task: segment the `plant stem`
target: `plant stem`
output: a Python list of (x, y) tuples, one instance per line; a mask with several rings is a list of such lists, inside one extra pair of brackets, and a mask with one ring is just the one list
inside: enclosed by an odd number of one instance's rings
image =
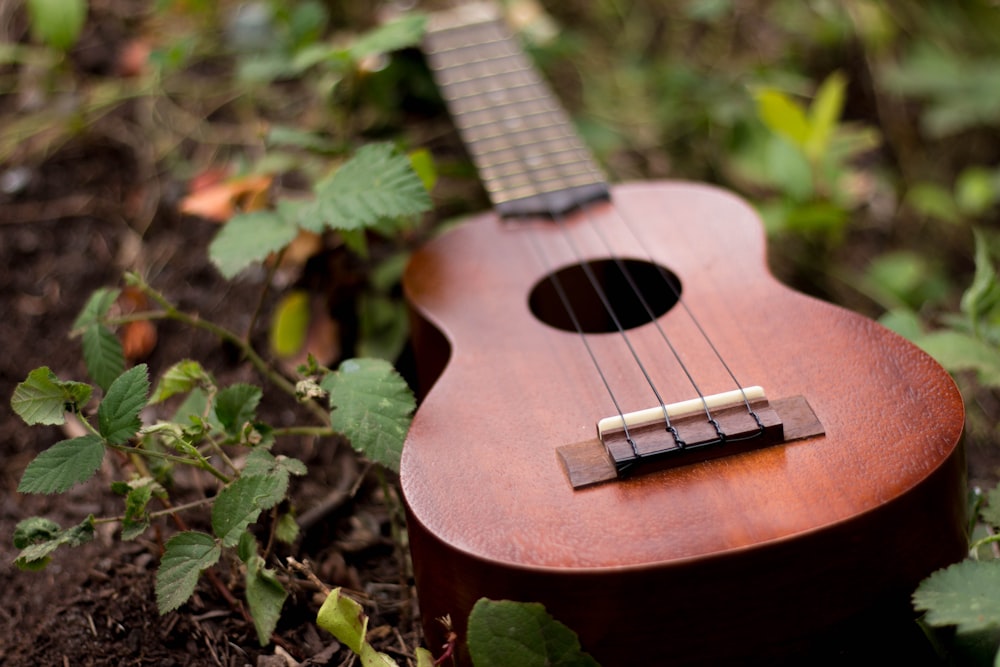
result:
[(165, 460), (184, 465), (188, 465), (207, 471), (225, 484), (229, 483), (231, 479), (213, 466), (205, 459), (200, 460), (192, 458), (187, 458), (140, 448), (106, 443), (108, 447), (127, 454), (138, 454), (144, 456)]
[[(162, 312), (152, 311), (136, 313), (124, 317), (111, 319), (108, 323), (117, 324), (140, 320), (167, 319), (175, 320), (194, 328), (203, 330), (237, 347), (250, 363), (269, 381), (290, 396), (297, 398), (295, 385), (274, 369), (256, 352), (249, 342), (231, 331), (212, 322), (179, 310), (159, 292), (138, 276), (133, 276), (134, 285), (150, 298), (163, 308)], [(309, 401), (304, 404), (322, 423), (329, 424), (329, 414), (317, 403)]]
[(272, 430), (275, 437), (282, 436), (293, 436), (297, 435), (304, 436), (327, 437), (335, 436), (339, 433), (332, 428), (327, 426), (318, 427), (300, 426), (290, 426), (292, 427), (276, 428)]

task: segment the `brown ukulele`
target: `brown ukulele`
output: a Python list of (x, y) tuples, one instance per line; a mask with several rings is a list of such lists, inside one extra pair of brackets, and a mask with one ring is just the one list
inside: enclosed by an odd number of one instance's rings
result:
[(554, 617), (578, 633), (584, 649), (607, 666), (768, 661), (814, 647), (817, 636), (886, 600), (906, 600), (921, 577), (964, 556), (963, 402), (950, 376), (924, 352), (874, 322), (785, 288), (767, 272), (763, 230), (752, 208), (733, 195), (706, 185), (664, 182), (608, 186), (568, 121), (492, 9), (477, 4), (431, 17), (425, 44), (427, 57), (496, 209), (439, 236), (415, 254), (405, 274), (404, 287), (418, 319), (413, 335), (425, 394), (404, 447), (401, 472), (419, 600), (429, 646), (439, 646), (446, 633), (436, 618), (449, 615), (462, 643), (469, 611), (479, 597), (541, 602)]

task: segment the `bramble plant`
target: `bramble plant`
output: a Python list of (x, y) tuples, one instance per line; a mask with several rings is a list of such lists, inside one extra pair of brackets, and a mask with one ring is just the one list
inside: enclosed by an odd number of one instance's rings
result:
[[(224, 558), (241, 563), (245, 574), (245, 596), (261, 645), (269, 641), (288, 593), (274, 570), (267, 566), (274, 540), (292, 542), (299, 531), (293, 516), (280, 510), (293, 477), (308, 473), (303, 461), (271, 452), (276, 442), (285, 435), (344, 436), (369, 460), (396, 471), (415, 400), (411, 391), (389, 362), (378, 359), (348, 359), (333, 371), (310, 359), (293, 382), (270, 367), (248, 341), (220, 325), (182, 311), (137, 274), (127, 274), (124, 282), (158, 308), (119, 316), (113, 308), (122, 290), (102, 288), (93, 293), (74, 323), (73, 333), (82, 340), (83, 356), (92, 384), (59, 378), (47, 367), (36, 368), (16, 387), (11, 408), (29, 425), (62, 425), (75, 420), (86, 434), (60, 441), (38, 455), (26, 468), (17, 490), (24, 493), (58, 494), (95, 476), (109, 451), (123, 455), (122, 478), (111, 483), (111, 491), (124, 497), (123, 513), (112, 517), (89, 516), (76, 526), (64, 527), (38, 516), (20, 521), (14, 533), (18, 567), (29, 570), (43, 569), (59, 546), (77, 546), (93, 539), (97, 524), (120, 523), (122, 540), (138, 539), (156, 519), (171, 516), (181, 530), (167, 541), (156, 577), (157, 606), (162, 615), (178, 608), (191, 597), (201, 574)], [(315, 200), (233, 219), (219, 234), (209, 253), (227, 278), (286, 246), (303, 226), (316, 231), (395, 230), (429, 207), (428, 193), (406, 157), (387, 144), (364, 147), (317, 189)], [(170, 319), (211, 333), (235, 347), (271, 386), (301, 400), (316, 418), (317, 425), (276, 427), (261, 422), (256, 415), (263, 388), (243, 383), (221, 386), (198, 361), (185, 358), (164, 371), (153, 389), (146, 364), (126, 369), (125, 354), (114, 329), (134, 321)], [(182, 465), (213, 477), (217, 488), (205, 498), (176, 506), (171, 500), (171, 471)], [(170, 419), (144, 425), (140, 413), (148, 406), (184, 396)], [(188, 529), (180, 513), (199, 510), (210, 513), (211, 533)], [(272, 513), (267, 544), (262, 552), (250, 529), (265, 510)], [(164, 509), (149, 509), (155, 498)]]

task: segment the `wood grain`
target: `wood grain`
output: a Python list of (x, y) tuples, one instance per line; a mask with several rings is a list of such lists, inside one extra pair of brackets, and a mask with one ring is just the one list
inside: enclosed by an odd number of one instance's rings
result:
[[(678, 664), (794, 654), (825, 629), (883, 599), (908, 595), (922, 576), (963, 556), (964, 467), (960, 445), (964, 421), (963, 401), (949, 375), (922, 351), (879, 325), (847, 311), (793, 292), (767, 273), (762, 227), (749, 206), (728, 193), (700, 184), (656, 183), (616, 186), (612, 202), (591, 205), (560, 227), (548, 221), (505, 222), (490, 213), (471, 220), (429, 244), (413, 257), (403, 283), (417, 317), (415, 336), (426, 382), (448, 364), (421, 404), (404, 448), (401, 473), (420, 602), (431, 647), (442, 635), (435, 618), (449, 613), (460, 634), (470, 608), (480, 596), (543, 602), (554, 616), (579, 632), (584, 646), (607, 666), (656, 659)], [(551, 328), (535, 318), (528, 305), (529, 292), (552, 269), (609, 255), (658, 262), (679, 276), (687, 303), (743, 385), (762, 385), (770, 397), (804, 395), (826, 430), (826, 435), (578, 490), (568, 482), (556, 450), (592, 437), (597, 419), (615, 413), (577, 334)], [(733, 389), (731, 381), (682, 308), (675, 307), (658, 319), (707, 394)], [(592, 334), (587, 338), (627, 412), (653, 404), (617, 334)], [(690, 399), (694, 394), (651, 324), (628, 332), (668, 402)]]

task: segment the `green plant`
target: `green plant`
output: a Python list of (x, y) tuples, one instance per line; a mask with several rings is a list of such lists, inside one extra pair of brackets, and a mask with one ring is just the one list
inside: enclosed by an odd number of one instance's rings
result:
[[(268, 643), (287, 595), (279, 574), (268, 566), (274, 541), (293, 541), (298, 530), (292, 515), (282, 508), (292, 477), (308, 473), (302, 461), (272, 451), (279, 439), (289, 435), (344, 436), (369, 459), (395, 471), (415, 401), (409, 387), (386, 360), (349, 358), (334, 371), (309, 360), (294, 382), (272, 368), (245, 337), (178, 308), (137, 274), (128, 274), (125, 283), (158, 307), (147, 311), (122, 315), (114, 311), (120, 289), (98, 289), (74, 322), (74, 334), (80, 337), (87, 370), (95, 385), (60, 379), (46, 366), (34, 370), (14, 389), (11, 408), (29, 425), (63, 425), (71, 421), (83, 434), (59, 442), (39, 454), (26, 468), (18, 488), (23, 493), (57, 494), (94, 477), (109, 452), (117, 453), (121, 478), (111, 483), (111, 490), (125, 498), (122, 514), (110, 517), (90, 517), (67, 529), (39, 516), (20, 521), (14, 533), (18, 567), (30, 570), (45, 567), (56, 548), (90, 542), (98, 524), (120, 523), (122, 540), (137, 540), (154, 520), (172, 517), (180, 531), (166, 542), (156, 579), (157, 604), (161, 614), (179, 608), (191, 595), (205, 570), (224, 594), (228, 593), (210, 569), (222, 559), (242, 564), (246, 600), (261, 644)], [(315, 230), (336, 229), (361, 236), (368, 229), (392, 230), (430, 205), (427, 192), (406, 158), (383, 144), (363, 148), (319, 187), (314, 201), (280, 205), (275, 213), (262, 211), (236, 218), (220, 231), (210, 255), (229, 278), (256, 260), (282, 251), (303, 225)], [(210, 333), (234, 347), (271, 387), (299, 399), (315, 419), (315, 425), (272, 426), (259, 420), (256, 412), (264, 394), (262, 388), (245, 382), (222, 387), (198, 360), (183, 359), (164, 371), (152, 391), (148, 367), (141, 365), (128, 369), (116, 328), (130, 323), (161, 319), (173, 320)], [(184, 467), (212, 479), (212, 494), (177, 504), (171, 486), (173, 472)], [(139, 414), (146, 408), (182, 398), (170, 418), (145, 425)], [(212, 533), (189, 529), (181, 513), (208, 513)], [(263, 551), (251, 529), (265, 511), (269, 513)], [(148, 509), (155, 499), (164, 506), (158, 511)]]

